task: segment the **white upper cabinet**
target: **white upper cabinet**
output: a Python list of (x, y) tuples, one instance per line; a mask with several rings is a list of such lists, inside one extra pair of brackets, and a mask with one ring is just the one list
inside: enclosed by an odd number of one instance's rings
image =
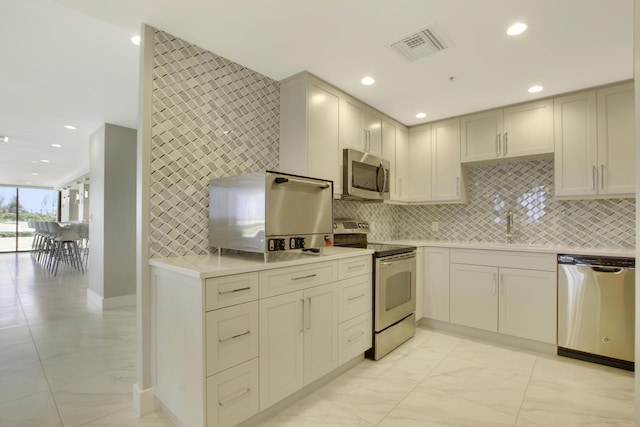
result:
[(390, 191), (390, 199), (396, 200), (396, 179), (397, 173), (396, 151), (396, 136), (398, 127), (393, 123), (385, 119), (382, 123), (382, 150), (383, 156), (389, 160), (391, 165), (389, 180), (388, 184)]
[(555, 98), (554, 103), (555, 125), (555, 155), (554, 159), (555, 191), (555, 196), (570, 196), (593, 195), (597, 194), (596, 180), (594, 167), (597, 163), (597, 130), (596, 107), (596, 90)]
[(465, 198), (462, 180), (462, 171), (460, 159), (460, 119), (457, 118), (431, 124), (431, 180), (432, 188), (431, 195), (433, 201), (464, 202)]
[(409, 129), (403, 126), (398, 126), (396, 129), (395, 152), (395, 169), (395, 173), (392, 169), (392, 176), (395, 175), (394, 184), (391, 189), (390, 199), (396, 201), (408, 201), (409, 183)]
[(463, 173), (460, 161), (460, 121), (458, 118), (414, 127), (409, 130), (408, 162), (409, 166), (409, 191), (406, 201), (411, 202), (431, 202), (462, 203), (466, 202), (466, 194), (464, 190)]
[(357, 150), (371, 153), (379, 156), (383, 155), (382, 120), (382, 116), (364, 104), (348, 96), (343, 96), (341, 100), (340, 109), (340, 145), (342, 149), (347, 148), (353, 148)]
[(584, 198), (635, 197), (635, 123), (634, 92), (632, 83), (628, 83), (556, 98), (554, 102), (556, 147), (555, 154), (555, 196), (562, 198)]
[(461, 117), (461, 158), (462, 162), (469, 162), (491, 160), (501, 157), (502, 149), (503, 115), (502, 110), (494, 110)]
[(339, 142), (339, 92), (329, 85), (309, 74), (300, 74), (282, 82), (280, 86), (280, 155), (279, 170), (287, 173), (331, 180), (334, 184), (334, 194), (339, 196), (341, 192), (341, 160)]
[(408, 193), (405, 199), (410, 202), (428, 202), (432, 200), (431, 191), (431, 125), (423, 125), (421, 126), (413, 127), (409, 129), (408, 153), (408, 164), (409, 178)]
[(603, 194), (610, 195), (635, 195), (635, 118), (634, 85), (630, 83), (624, 85), (597, 90), (598, 127), (599, 192)]
[(553, 100), (543, 100), (516, 106), (469, 115), (461, 118), (461, 163), (467, 163), (507, 159), (526, 158), (552, 154), (554, 149), (553, 132)]

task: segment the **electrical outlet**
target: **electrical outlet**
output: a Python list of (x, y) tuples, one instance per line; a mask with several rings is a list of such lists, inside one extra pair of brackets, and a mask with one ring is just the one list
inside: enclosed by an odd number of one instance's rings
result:
[(439, 231), (439, 223), (435, 221), (434, 220), (431, 224), (431, 231), (435, 232)]

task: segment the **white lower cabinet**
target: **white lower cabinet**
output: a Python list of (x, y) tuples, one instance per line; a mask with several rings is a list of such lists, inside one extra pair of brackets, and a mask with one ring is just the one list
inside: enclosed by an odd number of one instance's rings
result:
[(361, 354), (372, 347), (372, 312), (370, 310), (365, 313), (341, 323), (338, 328), (338, 337), (339, 347), (338, 362), (340, 365), (345, 363)]
[(484, 266), (457, 264), (451, 264), (450, 274), (451, 278), (450, 291), (450, 319), (453, 323), (490, 331), (497, 332), (498, 324), (497, 272), (497, 268)]
[(260, 409), (265, 409), (337, 367), (337, 297), (336, 282), (312, 288), (260, 300)]
[(213, 376), (207, 378), (207, 427), (231, 427), (259, 412), (259, 360), (255, 358)]
[(368, 254), (331, 261), (320, 261), (287, 267), (268, 268), (261, 271), (202, 279), (153, 266), (152, 273), (153, 342), (155, 370), (153, 374), (154, 394), (179, 420), (179, 425), (221, 427), (237, 425), (315, 381), (362, 354), (371, 347), (372, 331), (372, 256)]
[(423, 261), (422, 265), (423, 275), (423, 292), (421, 300), (422, 302), (422, 317), (433, 319), (446, 322), (450, 322), (450, 271), (449, 266), (450, 252), (450, 248), (441, 248), (427, 247), (423, 249)]
[[(534, 254), (494, 251), (473, 251), (452, 249), (450, 269), (450, 319), (451, 323), (551, 344), (556, 344), (556, 327), (557, 283), (555, 261), (555, 254)], [(464, 265), (454, 261), (465, 261)]]
[(500, 289), (499, 302), (499, 332), (520, 337), (553, 344), (556, 344), (556, 317), (557, 295), (556, 272), (501, 268), (499, 272)]
[(258, 301), (248, 303), (208, 312), (206, 314), (206, 350), (207, 358), (206, 362), (208, 376), (229, 368), (237, 364), (239, 360), (247, 360), (258, 356)]

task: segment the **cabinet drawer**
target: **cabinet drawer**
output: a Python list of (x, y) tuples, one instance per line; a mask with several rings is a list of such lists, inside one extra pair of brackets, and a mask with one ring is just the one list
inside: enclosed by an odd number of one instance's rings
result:
[(221, 427), (234, 426), (259, 412), (259, 365), (258, 358), (253, 359), (208, 378), (206, 384), (207, 393), (206, 404), (206, 426), (211, 427)]
[(207, 376), (213, 375), (239, 363), (258, 356), (259, 341), (258, 330), (258, 300), (240, 305), (217, 310), (206, 313), (206, 370)]
[(372, 300), (372, 274), (356, 277), (338, 282), (339, 296), (338, 304), (339, 322), (342, 322), (372, 310), (373, 303)]
[(458, 264), (481, 265), (488, 266), (548, 271), (556, 271), (557, 267), (557, 260), (555, 254), (528, 252), (520, 252), (474, 249), (451, 249), (450, 256), (450, 262)]
[(343, 259), (338, 261), (338, 276), (339, 280), (350, 278), (372, 273), (372, 258), (371, 254), (366, 256)]
[(363, 353), (371, 347), (373, 330), (372, 323), (372, 313), (370, 311), (345, 322), (339, 324), (338, 329), (338, 364), (341, 365)]
[(258, 283), (259, 277), (258, 273), (248, 273), (205, 279), (205, 285), (206, 311), (212, 310), (246, 302), (253, 301), (258, 299)]
[(333, 282), (337, 280), (337, 262), (331, 261), (327, 262), (321, 262), (302, 266), (279, 268), (260, 272), (260, 298), (269, 297)]

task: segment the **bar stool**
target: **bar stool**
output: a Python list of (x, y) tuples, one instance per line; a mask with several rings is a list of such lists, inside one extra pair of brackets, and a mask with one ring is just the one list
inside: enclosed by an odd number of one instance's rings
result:
[(84, 269), (82, 264), (78, 242), (81, 239), (76, 230), (69, 228), (62, 228), (57, 222), (48, 223), (50, 230), (54, 235), (51, 248), (48, 268), (53, 275), (57, 275), (57, 273), (60, 261), (68, 263), (84, 273)]

